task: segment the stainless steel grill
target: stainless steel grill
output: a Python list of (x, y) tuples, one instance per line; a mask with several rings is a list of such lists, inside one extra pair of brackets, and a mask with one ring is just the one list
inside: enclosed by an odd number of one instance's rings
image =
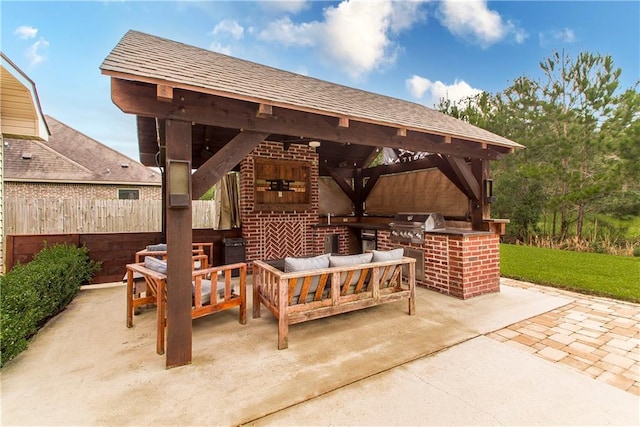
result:
[(424, 241), (424, 232), (430, 230), (436, 230), (446, 228), (444, 217), (439, 213), (424, 213), (402, 212), (395, 215), (393, 220), (390, 224), (391, 230), (391, 240), (397, 242), (422, 244)]

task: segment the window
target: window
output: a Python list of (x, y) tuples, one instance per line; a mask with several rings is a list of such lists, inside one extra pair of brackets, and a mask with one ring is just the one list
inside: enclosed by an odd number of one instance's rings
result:
[(139, 198), (139, 190), (137, 189), (118, 189), (118, 199), (138, 200)]

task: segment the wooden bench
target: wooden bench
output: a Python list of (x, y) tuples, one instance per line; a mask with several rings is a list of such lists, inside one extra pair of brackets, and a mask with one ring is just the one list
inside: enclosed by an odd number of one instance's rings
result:
[[(262, 304), (278, 319), (278, 349), (288, 348), (288, 331), (289, 325), (404, 299), (408, 300), (408, 309), (409, 315), (415, 314), (415, 258), (403, 257), (399, 260), (374, 262), (344, 267), (333, 267), (287, 273), (265, 261), (253, 261), (253, 318), (260, 318)], [(407, 274), (403, 273), (403, 267), (407, 268)]]
[[(244, 325), (246, 321), (246, 278), (247, 266), (245, 262), (199, 269), (192, 272), (193, 303), (191, 313), (193, 319), (215, 313), (235, 307), (239, 307), (239, 322)], [(156, 305), (157, 341), (157, 354), (163, 354), (164, 350), (166, 319), (167, 281), (166, 274), (148, 268), (142, 263), (127, 264), (127, 310), (126, 327), (133, 328), (133, 314), (136, 307), (152, 303)], [(143, 277), (146, 285), (145, 295), (137, 294), (134, 289), (134, 277), (137, 274)], [(235, 285), (232, 281), (232, 274), (234, 270), (239, 270), (239, 274)], [(193, 263), (199, 257), (207, 258), (207, 255), (198, 255), (193, 257)], [(206, 265), (206, 259), (199, 260)], [(208, 286), (210, 292), (205, 292)]]

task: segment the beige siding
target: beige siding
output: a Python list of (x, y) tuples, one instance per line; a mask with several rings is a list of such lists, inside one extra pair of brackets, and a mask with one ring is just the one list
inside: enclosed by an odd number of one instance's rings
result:
[(105, 200), (118, 198), (118, 189), (140, 189), (140, 200), (161, 200), (161, 186), (119, 185), (91, 184), (41, 183), (17, 182), (7, 182), (5, 188), (5, 197), (10, 198), (41, 199), (82, 199)]

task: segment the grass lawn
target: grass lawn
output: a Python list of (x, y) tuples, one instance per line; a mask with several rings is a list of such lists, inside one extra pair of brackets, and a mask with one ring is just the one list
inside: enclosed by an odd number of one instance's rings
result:
[(591, 294), (610, 297), (618, 299), (640, 303), (640, 258), (559, 250), (517, 245), (501, 244), (501, 276)]

